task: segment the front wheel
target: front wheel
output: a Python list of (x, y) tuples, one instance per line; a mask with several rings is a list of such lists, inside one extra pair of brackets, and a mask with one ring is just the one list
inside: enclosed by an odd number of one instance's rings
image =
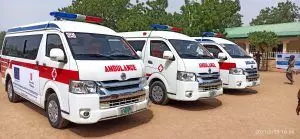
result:
[(49, 95), (48, 99), (47, 97), (46, 110), (47, 116), (50, 123), (52, 127), (59, 129), (64, 128), (68, 125), (69, 121), (68, 121), (61, 116), (61, 111), (59, 102), (56, 94), (54, 93), (50, 95)]
[(151, 84), (150, 88), (149, 97), (151, 101), (155, 104), (165, 105), (169, 102), (169, 98), (168, 98), (166, 89), (164, 84), (160, 81), (156, 81), (152, 84)]

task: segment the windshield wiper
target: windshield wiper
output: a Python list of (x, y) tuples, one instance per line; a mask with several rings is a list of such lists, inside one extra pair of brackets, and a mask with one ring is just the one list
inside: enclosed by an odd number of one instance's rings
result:
[(200, 55), (200, 57), (207, 58), (214, 59), (214, 57), (206, 55)]
[(131, 55), (121, 54), (112, 54), (108, 56), (115, 57), (123, 57), (135, 59), (136, 57)]
[(103, 57), (108, 59), (115, 60), (113, 58), (108, 55), (98, 54), (88, 54), (89, 57)]

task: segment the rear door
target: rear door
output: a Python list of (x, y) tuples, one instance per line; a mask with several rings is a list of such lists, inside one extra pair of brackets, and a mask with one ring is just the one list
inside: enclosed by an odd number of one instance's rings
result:
[(8, 67), (12, 69), (12, 79), (14, 90), (16, 93), (36, 104), (40, 105), (41, 93), (40, 95), (39, 86), (39, 72), (38, 65), (35, 63), (37, 62), (39, 49), (43, 35), (44, 34), (25, 34), (21, 36), (15, 36), (7, 37), (6, 40), (5, 52), (4, 53), (9, 56), (9, 60), (11, 60), (12, 61), (8, 62)]

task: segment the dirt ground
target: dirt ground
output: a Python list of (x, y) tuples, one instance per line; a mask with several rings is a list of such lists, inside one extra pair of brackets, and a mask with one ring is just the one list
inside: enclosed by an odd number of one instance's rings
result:
[(162, 106), (151, 104), (150, 109), (146, 111), (130, 116), (123, 118), (100, 122), (92, 125), (84, 125), (72, 124), (66, 129), (60, 130), (54, 129), (50, 126), (43, 110), (27, 101), (15, 104), (9, 103), (5, 92), (2, 85), (0, 87), (0, 139), (17, 138), (73, 138), (108, 138), (113, 139), (128, 138), (132, 139), (159, 138), (175, 138), (228, 139), (237, 139), (260, 138), (265, 139), (269, 138), (274, 139), (279, 138), (296, 139), (300, 139), (300, 116), (296, 115), (295, 108), (297, 104), (296, 94), (300, 88), (300, 75), (297, 75), (295, 85), (286, 84), (286, 80), (283, 73), (267, 72), (269, 73), (261, 73), (262, 77), (262, 84), (261, 86), (245, 90), (225, 90), (224, 95), (220, 96), (215, 99), (203, 100), (195, 102), (180, 102), (172, 101), (168, 106)]

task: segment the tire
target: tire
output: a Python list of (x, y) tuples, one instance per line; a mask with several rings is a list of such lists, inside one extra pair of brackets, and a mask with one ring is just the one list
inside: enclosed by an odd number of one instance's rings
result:
[(46, 104), (46, 111), (47, 117), (49, 122), (53, 128), (61, 129), (67, 127), (69, 123), (69, 121), (65, 119), (61, 116), (61, 111), (59, 102), (56, 94), (54, 93), (52, 93), (52, 94), (48, 96)]
[(7, 92), (8, 98), (10, 102), (15, 103), (19, 102), (21, 99), (21, 97), (15, 93), (14, 88), (13, 90), (13, 85), (11, 79), (9, 79), (7, 86)]
[(156, 104), (165, 105), (169, 102), (169, 97), (168, 99), (166, 88), (164, 84), (160, 81), (156, 81), (150, 85), (150, 88), (149, 97), (152, 102), (152, 103)]

